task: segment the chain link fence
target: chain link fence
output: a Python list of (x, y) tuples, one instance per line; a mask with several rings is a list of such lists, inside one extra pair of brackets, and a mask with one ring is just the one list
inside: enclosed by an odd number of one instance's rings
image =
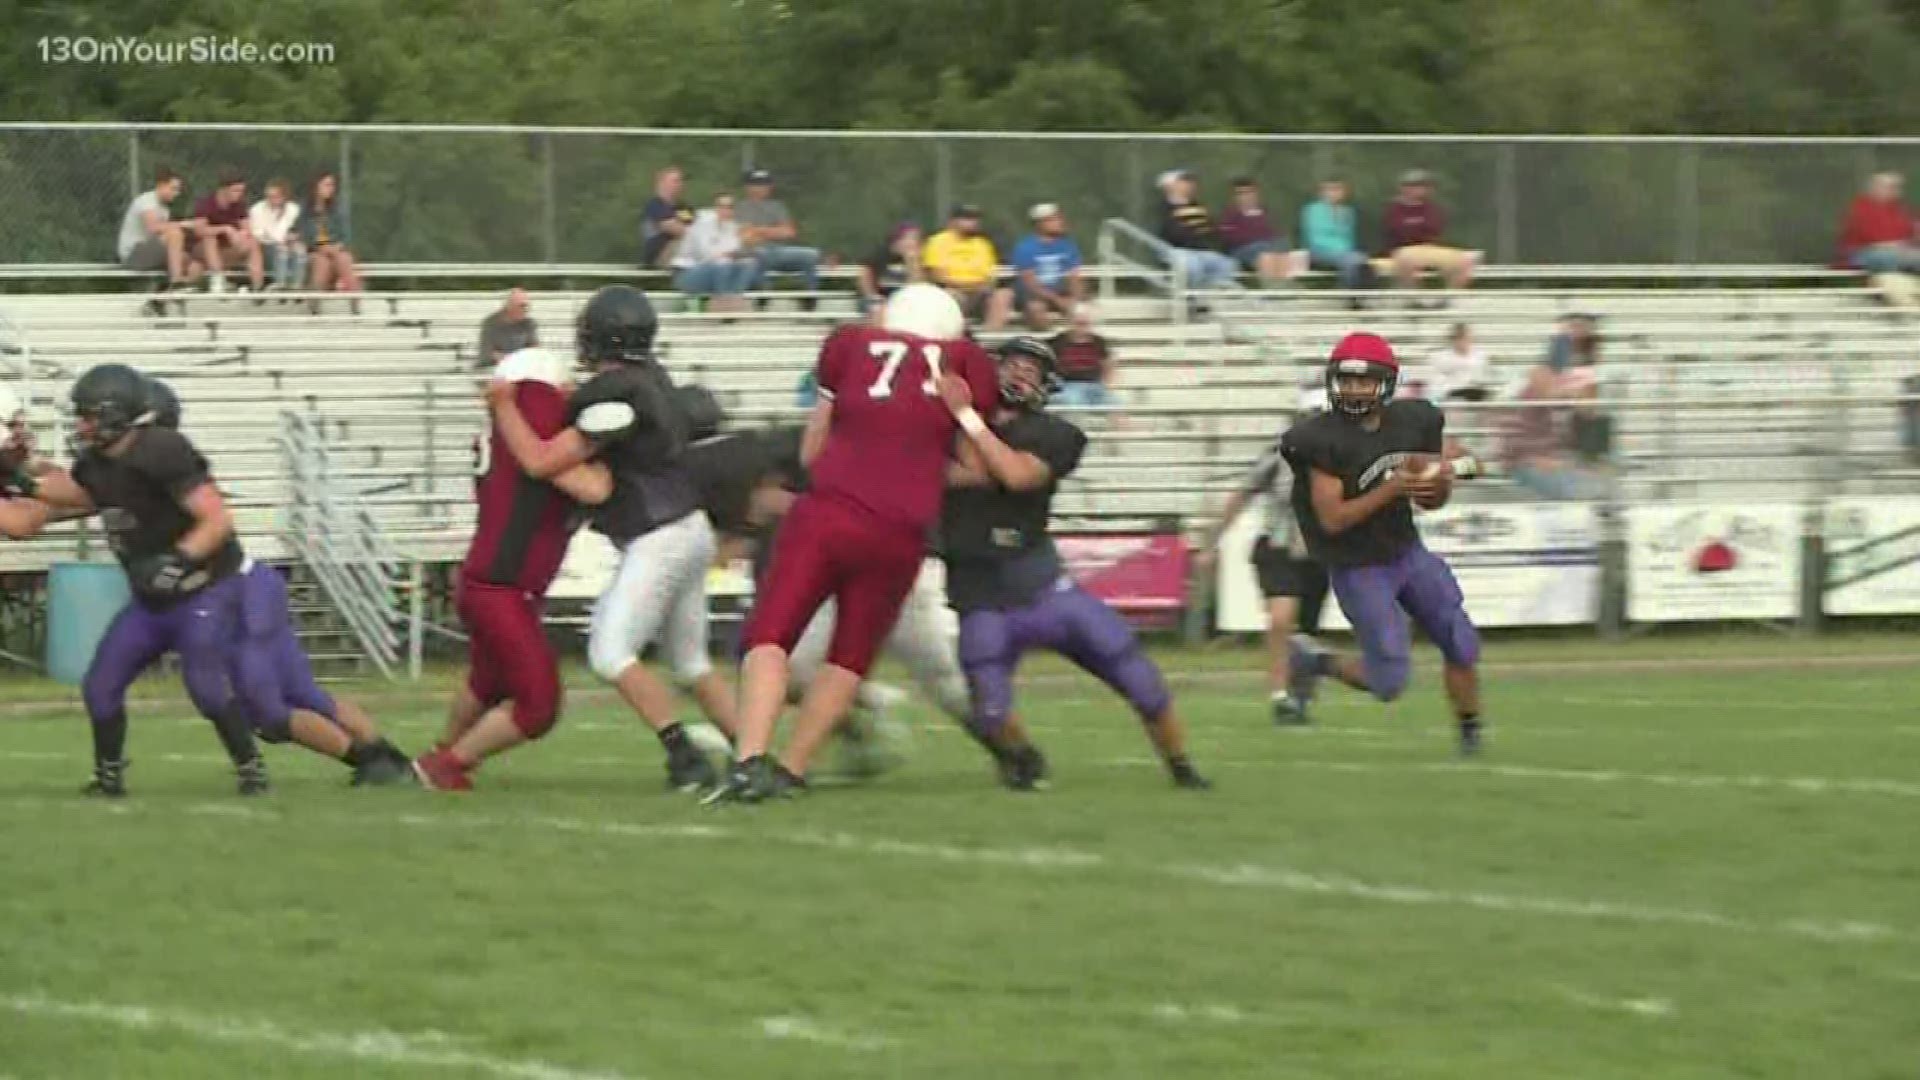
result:
[(1506, 264), (1733, 263), (1822, 264), (1831, 259), (1840, 213), (1873, 169), (1920, 167), (1920, 140), (1866, 140), (1086, 135), (352, 127), (0, 125), (0, 203), (9, 227), (0, 238), (0, 263), (109, 262), (125, 205), (163, 165), (183, 175), (187, 189), (174, 211), (182, 216), (228, 167), (247, 175), (254, 195), (275, 176), (291, 180), (300, 200), (321, 171), (339, 174), (358, 252), (366, 261), (620, 263), (638, 260), (640, 212), (659, 169), (676, 164), (687, 173), (686, 201), (702, 207), (720, 190), (736, 190), (747, 165), (770, 168), (807, 241), (842, 259), (861, 259), (900, 220), (936, 226), (956, 201), (982, 205), (991, 234), (1006, 246), (1026, 230), (1025, 208), (1041, 200), (1061, 203), (1087, 248), (1100, 221), (1118, 215), (1154, 228), (1159, 202), (1153, 178), (1170, 167), (1195, 170), (1208, 203), (1220, 205), (1234, 176), (1254, 176), (1265, 188), (1269, 211), (1288, 234), (1319, 178), (1348, 179), (1365, 230), (1376, 224), (1401, 172), (1416, 167), (1436, 173), (1453, 240)]

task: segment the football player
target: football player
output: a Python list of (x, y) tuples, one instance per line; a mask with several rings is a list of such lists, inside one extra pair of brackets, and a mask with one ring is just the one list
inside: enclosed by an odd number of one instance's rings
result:
[(1361, 646), (1361, 656), (1333, 655), (1307, 639), (1295, 639), (1292, 659), (1302, 702), (1311, 699), (1314, 682), (1325, 674), (1387, 702), (1402, 694), (1410, 674), (1410, 639), (1404, 611), (1439, 648), (1444, 659), (1444, 684), (1456, 717), (1459, 749), (1464, 754), (1477, 753), (1483, 739), (1477, 666), (1481, 644), (1450, 566), (1424, 546), (1413, 520), (1412, 504), (1434, 510), (1449, 499), (1455, 467), (1443, 458), (1444, 418), (1435, 406), (1422, 400), (1393, 400), (1400, 369), (1390, 343), (1376, 334), (1352, 332), (1335, 345), (1324, 374), (1331, 410), (1291, 428), (1282, 438), (1282, 452), (1295, 472), (1291, 500), (1311, 557), (1327, 567), (1331, 587)]
[(955, 379), (944, 382), (948, 403), (961, 417), (966, 437), (979, 449), (980, 465), (955, 464), (942, 519), (942, 554), (946, 563), (948, 598), (960, 617), (959, 654), (972, 694), (971, 728), (995, 756), (1003, 782), (1020, 791), (1041, 785), (1046, 777), (1046, 764), (1013, 717), (1013, 674), (1024, 653), (1042, 647), (1064, 656), (1120, 693), (1138, 714), (1175, 785), (1193, 790), (1209, 787), (1187, 757), (1183, 730), (1161, 671), (1143, 652), (1133, 632), (1112, 608), (1079, 588), (1067, 574), (1047, 530), (1055, 491), (1080, 462), (1087, 438), (1077, 426), (1043, 411), (1055, 378), (1053, 350), (1040, 339), (1017, 336), (999, 349), (998, 385), (987, 403), (991, 421), (979, 423), (969, 388)]
[[(941, 399), (942, 375), (955, 375), (986, 400), (996, 385), (993, 362), (966, 334), (958, 303), (939, 287), (921, 283), (901, 288), (889, 301), (880, 328), (844, 325), (824, 341), (815, 373), (820, 398), (808, 420), (800, 451), (810, 484), (785, 517), (743, 634), (741, 712), (735, 764), (712, 801), (758, 801), (800, 785), (812, 754), (845, 714), (922, 567), (928, 531), (938, 516), (959, 420)], [(835, 624), (825, 663), (804, 695), (794, 731), (777, 766), (767, 757), (773, 729), (788, 694), (791, 654), (807, 625), (830, 597), (836, 601)]]
[(50, 469), (26, 480), (17, 497), (0, 501), (0, 532), (31, 536), (53, 518), (100, 513), (110, 546), (126, 570), (135, 598), (111, 622), (83, 678), (82, 692), (94, 742), (94, 775), (85, 792), (111, 798), (125, 795), (126, 693), (134, 678), (170, 650), (178, 654), (187, 691), (197, 709), (211, 720), (236, 772), (240, 794), (257, 796), (271, 787), (254, 739), (247, 710), (234, 693), (228, 673), (229, 654), (238, 635), (244, 555), (235, 535), (231, 516), (205, 460), (182, 434), (153, 423), (147, 379), (125, 364), (103, 364), (86, 371), (70, 389), (76, 457), (70, 470)]
[(713, 785), (715, 768), (677, 720), (672, 690), (640, 662), (640, 653), (657, 639), (677, 681), (690, 692), (713, 723), (729, 734), (736, 728), (733, 691), (712, 667), (709, 655), (706, 577), (717, 543), (690, 472), (681, 460), (687, 436), (672, 382), (654, 354), (658, 317), (644, 293), (616, 284), (598, 290), (580, 313), (578, 354), (595, 372), (569, 399), (564, 428), (547, 438), (530, 427), (509, 384), (494, 381), (488, 390), (497, 431), (517, 464), (532, 480), (550, 480), (585, 462), (602, 462), (612, 471), (613, 493), (592, 512), (592, 525), (622, 551), (612, 583), (594, 605), (588, 641), (589, 664), (655, 732), (665, 749), (668, 786), (685, 792)]
[[(1290, 500), (1292, 476), (1282, 451), (1282, 438), (1278, 437), (1258, 459), (1228, 498), (1200, 548), (1201, 565), (1210, 571), (1222, 533), (1257, 499), (1262, 503), (1266, 529), (1252, 547), (1252, 561), (1260, 590), (1267, 601), (1270, 704), (1275, 724), (1288, 725), (1307, 723), (1305, 703), (1296, 691), (1296, 679), (1304, 689), (1307, 672), (1294, 672), (1290, 660), (1292, 638), (1297, 629), (1308, 635), (1317, 634), (1328, 587), (1325, 569), (1309, 557)], [(1300, 423), (1326, 410), (1326, 392), (1316, 389), (1304, 394), (1292, 423)]]
[[(350, 766), (355, 784), (386, 785), (409, 778), (409, 758), (383, 736), (366, 713), (355, 704), (337, 699), (319, 686), (293, 627), (284, 577), (273, 567), (249, 560), (243, 574), (238, 637), (229, 666), (230, 677), (260, 741), (271, 743), (293, 742)], [(167, 383), (150, 377), (148, 389), (152, 424), (178, 431), (183, 408), (178, 396)]]
[[(478, 519), (457, 585), (456, 606), (469, 638), (469, 670), (450, 707), (447, 727), (436, 747), (413, 762), (415, 776), (426, 786), (441, 791), (471, 790), (471, 772), (489, 757), (548, 734), (558, 720), (562, 694), (558, 662), (541, 624), (545, 597), (579, 521), (577, 506), (603, 504), (613, 488), (610, 473), (603, 464), (576, 464), (545, 482), (522, 469), (507, 448), (501, 431), (497, 427), (481, 436), (477, 475)], [(541, 439), (557, 435), (566, 425), (571, 368), (561, 356), (534, 347), (509, 354), (494, 369), (490, 385), (509, 389), (517, 416)]]

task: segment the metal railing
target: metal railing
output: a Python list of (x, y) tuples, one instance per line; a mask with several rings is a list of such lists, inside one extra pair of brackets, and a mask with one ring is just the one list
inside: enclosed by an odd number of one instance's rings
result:
[(1831, 256), (1841, 210), (1869, 172), (1920, 169), (1920, 138), (933, 132), (407, 125), (0, 123), (0, 171), (7, 175), (0, 263), (110, 261), (120, 216), (159, 165), (175, 168), (199, 194), (225, 166), (241, 169), (256, 190), (270, 177), (287, 176), (299, 187), (322, 169), (338, 174), (362, 260), (381, 262), (625, 263), (637, 260), (639, 215), (657, 170), (673, 163), (687, 173), (687, 201), (702, 206), (750, 165), (771, 167), (808, 243), (858, 259), (903, 218), (938, 223), (956, 200), (983, 205), (990, 232), (1010, 243), (1035, 201), (1059, 202), (1085, 235), (1110, 216), (1148, 223), (1158, 214), (1153, 177), (1172, 166), (1197, 170), (1208, 202), (1224, 199), (1226, 180), (1242, 173), (1262, 180), (1276, 221), (1291, 233), (1299, 206), (1326, 176), (1347, 178), (1365, 222), (1391, 197), (1398, 174), (1416, 166), (1437, 174), (1454, 241), (1504, 264), (1825, 263)]
[(284, 541), (309, 569), (367, 658), (388, 678), (393, 678), (413, 635), (408, 624), (416, 622), (412, 600), (403, 606), (402, 595), (409, 588), (402, 575), (407, 562), (384, 537), (372, 510), (334, 480), (330, 451), (317, 417), (286, 410), (278, 439), (290, 482), (290, 497), (285, 509)]

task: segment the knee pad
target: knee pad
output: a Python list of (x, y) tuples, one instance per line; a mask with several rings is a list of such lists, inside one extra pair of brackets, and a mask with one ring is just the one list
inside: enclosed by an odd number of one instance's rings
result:
[(1369, 692), (1382, 703), (1392, 702), (1402, 695), (1410, 679), (1410, 662), (1407, 657), (1370, 660), (1364, 667)]
[(557, 703), (550, 704), (540, 703), (529, 704), (516, 701), (511, 712), (510, 720), (528, 741), (537, 741), (550, 732), (557, 723), (559, 712)]
[(624, 671), (639, 660), (636, 653), (619, 635), (608, 634), (600, 638), (590, 637), (588, 645), (589, 666), (596, 676), (608, 683), (615, 683)]
[(1142, 651), (1136, 641), (1113, 662), (1117, 686), (1141, 720), (1150, 723), (1159, 719), (1171, 705), (1171, 694), (1159, 669)]
[(673, 668), (673, 676), (676, 683), (681, 689), (688, 689), (712, 672), (711, 659), (702, 651), (696, 660), (691, 658), (677, 662)]

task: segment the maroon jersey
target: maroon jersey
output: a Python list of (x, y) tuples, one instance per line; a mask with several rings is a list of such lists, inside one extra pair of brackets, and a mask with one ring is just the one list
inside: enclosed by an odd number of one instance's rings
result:
[[(573, 501), (552, 485), (532, 478), (520, 469), (501, 435), (491, 430), (482, 438), (477, 487), (478, 524), (461, 572), (470, 579), (517, 588), (531, 594), (544, 595), (563, 561), (575, 523)], [(544, 383), (523, 381), (516, 384), (515, 397), (519, 409), (536, 435), (544, 439), (553, 438), (567, 426), (567, 401), (559, 389)]]
[(942, 372), (957, 374), (968, 383), (978, 409), (991, 410), (999, 395), (994, 360), (972, 340), (936, 342), (901, 333), (860, 326), (846, 326), (833, 333), (822, 346), (816, 373), (821, 396), (833, 403), (831, 423), (824, 447), (810, 469), (810, 490), (814, 494), (858, 507), (880, 520), (923, 533), (939, 516), (957, 423), (939, 395), (936, 380)]

